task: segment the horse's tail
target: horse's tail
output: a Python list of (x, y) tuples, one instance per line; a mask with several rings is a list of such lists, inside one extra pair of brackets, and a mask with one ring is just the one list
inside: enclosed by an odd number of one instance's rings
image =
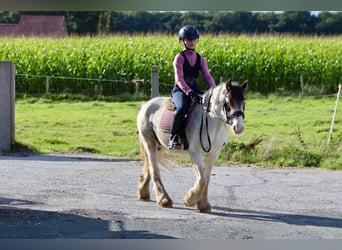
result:
[[(170, 169), (175, 167), (176, 165), (174, 159), (164, 151), (166, 150), (160, 147), (159, 149), (155, 151), (156, 155), (156, 163), (162, 168), (166, 170), (170, 170)], [(142, 161), (144, 165), (144, 167), (148, 168), (149, 163), (148, 156), (146, 150), (142, 141), (144, 139), (139, 136), (140, 152), (140, 156)]]

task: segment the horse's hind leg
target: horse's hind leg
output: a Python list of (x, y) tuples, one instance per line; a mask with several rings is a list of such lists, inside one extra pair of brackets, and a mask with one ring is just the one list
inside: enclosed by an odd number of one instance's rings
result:
[[(145, 151), (146, 161), (143, 169), (140, 175), (139, 179), (139, 184), (141, 184), (142, 190), (148, 190), (148, 183), (150, 178), (152, 178), (153, 184), (153, 189), (156, 195), (156, 199), (159, 206), (164, 207), (172, 207), (172, 201), (166, 191), (162, 182), (161, 181), (157, 158), (157, 145), (153, 142), (149, 143), (144, 141), (142, 146), (143, 146)], [(141, 178), (142, 175), (146, 176), (148, 178)], [(149, 180), (145, 183), (144, 181)], [(142, 179), (143, 181), (140, 181)]]
[(150, 187), (149, 189), (150, 179), (149, 169), (148, 166), (149, 166), (147, 156), (143, 146), (141, 142), (140, 145), (141, 156), (144, 163), (144, 165), (139, 176), (139, 178), (137, 188), (137, 193), (138, 199), (143, 200), (150, 200)]

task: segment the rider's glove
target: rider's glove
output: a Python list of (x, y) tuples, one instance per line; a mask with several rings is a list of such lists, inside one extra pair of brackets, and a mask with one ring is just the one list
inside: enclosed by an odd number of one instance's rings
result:
[(189, 94), (189, 96), (193, 103), (194, 102), (200, 104), (202, 103), (202, 98), (194, 91), (190, 91)]

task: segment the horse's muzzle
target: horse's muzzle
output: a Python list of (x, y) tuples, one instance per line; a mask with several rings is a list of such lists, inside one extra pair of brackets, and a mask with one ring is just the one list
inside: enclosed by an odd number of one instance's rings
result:
[(234, 134), (241, 134), (244, 130), (243, 117), (241, 116), (237, 116), (232, 119), (232, 121), (231, 128)]

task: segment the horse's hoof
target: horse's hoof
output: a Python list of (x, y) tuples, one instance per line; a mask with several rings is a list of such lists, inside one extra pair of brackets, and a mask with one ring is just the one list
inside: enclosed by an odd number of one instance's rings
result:
[(146, 201), (150, 201), (150, 194), (148, 193), (137, 193), (137, 196), (139, 200)]
[(201, 213), (211, 213), (211, 206), (209, 206), (202, 208), (198, 208)]
[(184, 199), (183, 203), (184, 201), (185, 206), (190, 207), (192, 207), (197, 203), (193, 202), (195, 203), (191, 203), (185, 199)]
[(158, 204), (159, 206), (165, 208), (172, 208), (173, 206), (173, 201), (169, 198), (164, 198), (162, 199), (158, 202)]

